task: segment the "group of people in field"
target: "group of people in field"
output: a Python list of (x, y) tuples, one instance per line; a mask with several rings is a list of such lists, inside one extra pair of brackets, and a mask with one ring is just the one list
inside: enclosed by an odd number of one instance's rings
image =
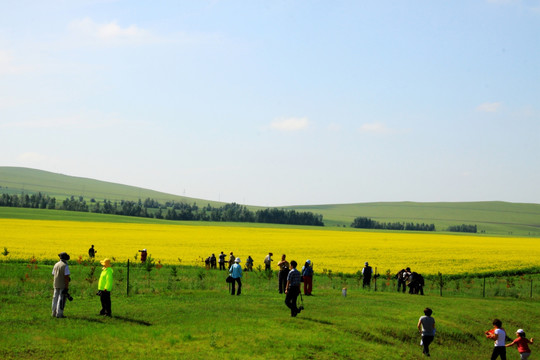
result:
[[(292, 317), (296, 317), (303, 309), (303, 305), (297, 306), (297, 297), (301, 295), (301, 283), (304, 283), (304, 295), (312, 296), (313, 264), (308, 258), (302, 268), (301, 272), (297, 269), (298, 263), (294, 260), (288, 261), (284, 253), (277, 264), (278, 270), (278, 290), (280, 294), (285, 294), (285, 304), (290, 310)], [(506, 360), (506, 348), (516, 345), (521, 360), (527, 360), (531, 353), (529, 345), (533, 343), (533, 338), (528, 339), (523, 329), (517, 329), (516, 334), (516, 339), (507, 344), (508, 337), (506, 331), (502, 326), (502, 321), (498, 319), (493, 319), (493, 328), (485, 332), (486, 338), (494, 341), (494, 346), (490, 360)], [(69, 294), (70, 274), (68, 263), (70, 257), (65, 251), (58, 254), (59, 260), (54, 266), (52, 271), (54, 288), (52, 304), (52, 316), (56, 318), (63, 318), (66, 302), (73, 299)], [(240, 295), (242, 287), (241, 279), (243, 271), (252, 271), (253, 265), (253, 259), (249, 255), (246, 261), (246, 267), (242, 270), (241, 259), (231, 252), (227, 261), (223, 250), (217, 258), (213, 255), (205, 260), (208, 269), (217, 269), (217, 262), (220, 266), (220, 270), (226, 270), (225, 266), (227, 262), (229, 275), (227, 280), (231, 285), (231, 295)], [(111, 302), (111, 292), (113, 284), (113, 272), (110, 259), (106, 258), (99, 262), (103, 267), (98, 283), (97, 295), (100, 296), (101, 308), (99, 315), (112, 317)], [(436, 333), (435, 320), (432, 316), (433, 311), (429, 308), (424, 308), (424, 315), (419, 318), (417, 325), (418, 330), (421, 336), (421, 345), (424, 356), (430, 357), (430, 345), (433, 341)], [(422, 276), (407, 267), (396, 274), (398, 281), (398, 292), (404, 292), (408, 286), (410, 294), (423, 294), (424, 281)], [(372, 269), (366, 261), (362, 270), (363, 280), (363, 286), (369, 286), (373, 273)], [(266, 271), (272, 271), (273, 253), (269, 252), (263, 260)], [(93, 244), (88, 252), (90, 259), (95, 258), (96, 251)], [(141, 251), (141, 262), (146, 260), (146, 248)]]
[[(52, 271), (53, 279), (53, 288), (54, 288), (52, 304), (52, 317), (59, 318), (63, 318), (66, 302), (73, 299), (69, 293), (69, 285), (71, 280), (68, 262), (70, 256), (65, 252), (58, 253), (59, 260), (54, 266)], [(111, 259), (105, 258), (100, 262), (103, 267), (99, 278), (97, 295), (100, 296), (101, 306), (100, 315), (112, 317), (111, 302), (111, 292), (113, 284), (113, 270), (111, 266)], [(95, 257), (95, 250), (93, 244), (89, 252), (91, 258)]]
[(422, 275), (416, 272), (411, 271), (410, 266), (405, 269), (401, 269), (396, 275), (398, 281), (397, 286), (397, 291), (405, 293), (408, 286), (409, 290), (409, 294), (417, 294), (424, 295), (423, 289), (425, 284), (424, 279)]

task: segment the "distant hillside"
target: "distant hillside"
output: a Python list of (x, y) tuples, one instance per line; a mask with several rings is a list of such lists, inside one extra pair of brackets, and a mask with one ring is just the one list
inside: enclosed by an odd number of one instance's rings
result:
[(102, 181), (86, 178), (71, 176), (33, 169), (16, 167), (0, 167), (0, 193), (18, 194), (22, 192), (29, 193), (41, 192), (57, 199), (61, 200), (71, 196), (82, 196), (86, 199), (93, 198), (98, 201), (109, 200), (113, 201), (126, 200), (134, 201), (150, 198), (158, 201), (164, 203), (168, 201), (185, 202), (191, 204), (195, 202), (199, 205), (203, 206), (209, 204), (213, 206), (220, 206), (224, 204), (219, 202), (190, 198), (137, 187)]
[[(434, 223), (438, 231), (444, 231), (449, 225), (470, 224), (477, 224), (479, 232), (483, 231), (489, 234), (536, 236), (540, 236), (540, 204), (532, 204), (497, 202), (421, 203), (410, 202), (380, 202), (376, 203), (341, 204), (309, 206), (292, 206), (283, 208), (322, 214), (327, 227), (350, 226), (355, 217), (364, 216), (383, 222), (395, 222)], [(224, 203), (186, 197), (130, 186), (90, 179), (59, 174), (33, 169), (13, 167), (0, 167), (0, 192), (13, 194), (41, 192), (61, 200), (71, 196), (82, 196), (86, 199), (95, 198), (98, 202), (107, 199), (112, 201), (125, 200), (135, 201), (150, 198), (163, 203), (169, 201), (193, 203), (203, 206), (208, 204), (218, 207), (224, 205)], [(260, 209), (261, 207), (249, 206), (250, 209)]]

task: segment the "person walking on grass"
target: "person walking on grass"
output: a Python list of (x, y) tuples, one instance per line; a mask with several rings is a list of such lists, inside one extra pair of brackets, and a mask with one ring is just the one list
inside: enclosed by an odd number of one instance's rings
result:
[(236, 258), (233, 265), (229, 268), (229, 273), (232, 278), (232, 288), (231, 295), (235, 295), (235, 286), (237, 282), (238, 284), (238, 289), (236, 293), (236, 295), (240, 295), (241, 293), (242, 281), (241, 283), (242, 272), (242, 268), (239, 263), (241, 262), (240, 258)]
[(435, 334), (435, 319), (431, 316), (433, 311), (429, 308), (424, 308), (424, 316), (420, 317), (417, 326), (418, 329), (421, 334), (421, 344), (423, 347), (423, 355), (430, 357), (429, 345), (433, 342)]
[(106, 258), (100, 262), (103, 266), (101, 274), (99, 279), (98, 286), (98, 294), (100, 297), (102, 308), (100, 312), (100, 315), (111, 317), (112, 316), (111, 305), (111, 297), (110, 297), (113, 284), (113, 270), (111, 267), (111, 263), (110, 259)]
[(301, 310), (296, 306), (298, 296), (300, 295), (300, 290), (301, 276), (300, 272), (296, 269), (297, 263), (294, 259), (290, 263), (291, 269), (287, 277), (287, 282), (285, 291), (286, 297), (285, 302), (286, 306), (290, 308), (292, 317), (296, 317)]
[(517, 349), (520, 355), (520, 359), (522, 360), (526, 360), (530, 357), (531, 351), (528, 345), (529, 344), (533, 344), (533, 338), (529, 339), (526, 338), (526, 335), (523, 329), (517, 329), (516, 334), (517, 338), (511, 343), (504, 346), (509, 347), (515, 345), (513, 344), (517, 345)]
[(492, 353), (491, 360), (495, 360), (500, 356), (501, 360), (506, 360), (506, 345), (505, 347), (506, 331), (502, 327), (502, 321), (498, 319), (494, 319), (493, 324), (494, 328), (485, 332), (486, 338), (494, 341), (494, 347)]
[(312, 296), (312, 286), (313, 270), (312, 265), (310, 260), (308, 259), (302, 269), (302, 277), (304, 285), (304, 295), (308, 296)]
[(279, 292), (281, 294), (285, 292), (286, 288), (287, 279), (289, 272), (289, 263), (286, 259), (286, 255), (284, 254), (283, 253), (281, 260), (278, 264), (279, 269), (280, 269), (278, 274)]
[(71, 258), (66, 252), (62, 252), (58, 255), (60, 259), (53, 267), (52, 274), (54, 278), (53, 282), (54, 292), (52, 303), (52, 317), (61, 318), (65, 317), (64, 314), (64, 310), (66, 302), (70, 280), (70, 272), (69, 267), (67, 262)]

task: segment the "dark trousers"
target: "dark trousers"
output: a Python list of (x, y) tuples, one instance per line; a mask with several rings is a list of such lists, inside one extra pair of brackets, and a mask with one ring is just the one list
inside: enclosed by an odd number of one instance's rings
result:
[(504, 346), (495, 346), (492, 353), (491, 360), (495, 360), (496, 358), (500, 356), (501, 360), (506, 360), (506, 347)]
[(225, 263), (220, 262), (219, 265), (219, 270), (225, 270)]
[(236, 295), (240, 295), (241, 293), (241, 286), (242, 288), (241, 278), (233, 278), (232, 287), (231, 295), (235, 295), (235, 293), (236, 287), (235, 289), (236, 281), (238, 284), (238, 292), (237, 290)]
[(372, 276), (366, 277), (368, 276), (364, 277), (363, 278), (363, 287), (370, 287), (371, 277)]
[(285, 292), (286, 288), (287, 281), (287, 277), (289, 272), (289, 270), (280, 270), (278, 275), (279, 287), (279, 293), (281, 294)]
[(423, 350), (423, 354), (429, 354), (429, 346), (432, 342), (434, 340), (434, 336), (430, 336), (424, 335), (422, 337)]
[(400, 292), (400, 291), (402, 287), (402, 292), (405, 293), (406, 289), (406, 282), (407, 281), (403, 280), (398, 279), (397, 291)]
[(293, 286), (289, 288), (286, 295), (285, 302), (286, 306), (290, 308), (291, 310), (291, 316), (295, 316), (299, 313), (296, 303), (297, 303), (297, 299), (300, 293), (300, 287), (299, 285), (297, 286)]
[(111, 307), (111, 301), (110, 292), (108, 291), (101, 291), (100, 297), (102, 308), (100, 312), (100, 315), (112, 316)]
[(312, 291), (312, 276), (303, 276), (304, 288), (304, 294), (307, 295), (311, 295)]

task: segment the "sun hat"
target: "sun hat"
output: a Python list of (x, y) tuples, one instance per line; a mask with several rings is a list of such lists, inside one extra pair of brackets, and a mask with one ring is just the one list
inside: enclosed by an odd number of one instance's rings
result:
[(235, 260), (236, 263), (240, 263), (241, 261), (241, 260), (238, 256)]
[(520, 334), (525, 332), (524, 331), (523, 329), (519, 329), (515, 332)]
[(110, 262), (112, 261), (108, 258), (105, 259), (100, 262), (104, 267), (109, 267), (111, 266)]
[(70, 258), (70, 257), (66, 252), (62, 252), (57, 255), (61, 258), (59, 259), (65, 260), (69, 260)]
[(311, 264), (311, 261), (309, 259), (305, 262), (309, 265)]

